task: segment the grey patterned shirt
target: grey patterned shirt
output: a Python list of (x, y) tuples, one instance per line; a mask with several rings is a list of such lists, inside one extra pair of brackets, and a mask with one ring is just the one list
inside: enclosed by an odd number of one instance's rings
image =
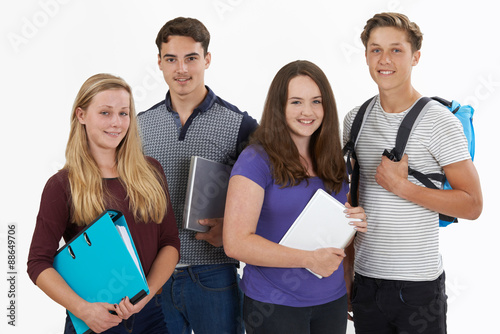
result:
[(239, 262), (226, 256), (222, 247), (215, 247), (205, 241), (195, 240), (195, 232), (182, 229), (184, 204), (191, 156), (198, 156), (229, 165), (233, 165), (249, 136), (257, 126), (256, 120), (236, 107), (216, 96), (212, 90), (207, 87), (208, 93), (203, 102), (196, 108), (182, 127), (179, 116), (172, 108), (170, 93), (167, 93), (166, 99), (148, 110), (138, 114), (138, 121), (145, 155), (153, 157), (161, 163), (165, 173), (175, 217), (178, 225), (181, 244), (181, 253), (180, 263), (190, 265), (201, 265), (225, 263), (236, 263)]

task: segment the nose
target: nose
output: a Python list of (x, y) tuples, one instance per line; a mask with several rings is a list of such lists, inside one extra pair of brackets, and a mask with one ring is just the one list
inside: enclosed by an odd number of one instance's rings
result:
[(313, 114), (313, 105), (309, 104), (310, 103), (305, 103), (301, 111), (301, 115), (305, 116), (309, 116)]
[(177, 72), (182, 73), (186, 72), (187, 71), (187, 67), (185, 62), (181, 60), (177, 62)]
[(111, 119), (111, 125), (115, 127), (117, 127), (121, 125), (122, 119), (121, 119), (119, 114), (117, 113), (113, 113)]
[(380, 59), (381, 64), (390, 64), (392, 63), (392, 59), (390, 53), (386, 52), (387, 53), (383, 53)]

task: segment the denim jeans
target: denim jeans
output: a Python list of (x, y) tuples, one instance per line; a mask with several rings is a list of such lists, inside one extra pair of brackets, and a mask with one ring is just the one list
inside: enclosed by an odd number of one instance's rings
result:
[[(118, 325), (102, 333), (109, 334), (168, 334), (168, 332), (164, 320), (162, 309), (163, 300), (160, 294), (157, 294), (149, 301), (139, 313), (133, 315), (128, 319), (123, 321)], [(76, 332), (68, 315), (67, 314), (64, 334), (76, 334)]]
[(414, 281), (398, 281), (369, 278), (356, 273), (353, 286), (352, 301), (354, 324), (357, 334), (432, 334), (446, 334), (446, 323), (447, 297), (445, 293), (445, 273), (433, 281), (418, 282)]
[(163, 287), (164, 308), (165, 320), (169, 332), (176, 334), (187, 334), (193, 331), (197, 334), (244, 334), (244, 328), (242, 318), (242, 294), (238, 286), (239, 280), (236, 265), (232, 264), (219, 264), (217, 265), (206, 265), (192, 266), (176, 269), (171, 277)]
[(347, 297), (345, 294), (343, 297), (325, 304), (306, 307), (293, 307), (260, 302), (245, 296), (243, 310), (246, 330), (248, 334), (278, 334), (282, 333), (291, 334), (345, 334), (347, 326)]

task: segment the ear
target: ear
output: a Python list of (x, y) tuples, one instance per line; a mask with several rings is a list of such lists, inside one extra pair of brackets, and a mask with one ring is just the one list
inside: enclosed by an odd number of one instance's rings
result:
[(208, 69), (210, 65), (211, 61), (211, 54), (212, 53), (208, 52), (207, 53), (205, 56), (205, 69)]
[(158, 64), (160, 71), (161, 69), (161, 56), (162, 55), (158, 54)]
[(79, 107), (78, 106), (75, 112), (77, 118), (80, 123), (81, 124), (85, 124), (85, 114), (84, 110)]
[(418, 63), (421, 55), (421, 51), (419, 49), (417, 52), (416, 50), (413, 54), (412, 66), (416, 66)]

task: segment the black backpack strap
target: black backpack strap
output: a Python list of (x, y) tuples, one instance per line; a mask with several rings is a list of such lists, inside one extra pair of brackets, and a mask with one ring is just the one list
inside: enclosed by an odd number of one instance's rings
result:
[(415, 170), (411, 169), (413, 168), (408, 167), (408, 174), (413, 176), (425, 186), (428, 188), (437, 189), (438, 189), (435, 185), (430, 179), (435, 180), (440, 182), (444, 182), (445, 178), (446, 177), (442, 174), (438, 173), (434, 173), (424, 174)]
[[(429, 103), (433, 100), (438, 102), (451, 109), (452, 102), (446, 100), (438, 97), (434, 97), (431, 99), (423, 96), (413, 107), (404, 118), (398, 131), (395, 148), (391, 152), (392, 156), (399, 161), (403, 155), (410, 135), (420, 120), (425, 114), (431, 104)], [(437, 173), (424, 174), (408, 167), (408, 173), (414, 177), (424, 185), (425, 187), (433, 189), (438, 189), (431, 180), (435, 180), (442, 183), (445, 179), (445, 175)], [(453, 222), (458, 220), (454, 217), (448, 216), (443, 214), (439, 214), (439, 219), (443, 221)], [(458, 109), (451, 112), (455, 113)]]
[[(349, 140), (346, 144), (343, 149), (343, 154), (346, 155), (347, 153), (347, 161), (349, 162), (351, 158), (356, 159), (355, 154), (355, 145), (359, 136), (359, 134), (364, 122), (376, 100), (377, 95), (364, 102), (359, 109), (353, 121), (350, 132)], [(352, 174), (352, 169), (350, 164), (348, 162), (347, 166), (349, 174)]]
[(451, 222), (449, 223), (454, 223), (458, 222), (458, 219), (455, 217), (448, 216), (443, 214), (439, 214), (439, 219), (442, 221)]
[[(359, 164), (356, 156), (355, 149), (355, 145), (359, 136), (362, 126), (372, 107), (376, 100), (377, 96), (374, 96), (366, 101), (359, 109), (353, 121), (351, 128), (349, 140), (346, 144), (343, 149), (343, 154), (347, 155), (346, 164), (347, 170), (349, 175), (351, 175), (350, 195), (351, 199), (351, 205), (358, 206), (358, 198), (359, 176)], [(352, 166), (351, 160), (354, 160), (354, 166)]]
[(430, 106), (431, 98), (423, 97), (418, 100), (403, 119), (401, 123), (397, 133), (395, 146), (391, 152), (394, 157), (394, 161), (400, 161), (404, 154), (408, 140), (415, 127), (417, 126), (421, 118), (423, 117)]

